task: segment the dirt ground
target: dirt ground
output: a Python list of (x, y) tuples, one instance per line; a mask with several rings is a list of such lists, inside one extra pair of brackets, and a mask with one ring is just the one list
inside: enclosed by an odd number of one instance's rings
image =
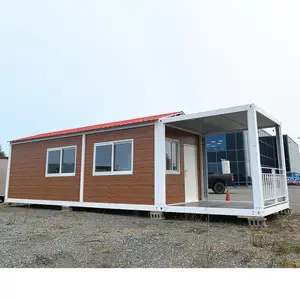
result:
[[(235, 218), (192, 216), (186, 217), (182, 215), (168, 215), (165, 220), (151, 220), (147, 215), (137, 215), (132, 212), (91, 210), (87, 211), (63, 211), (46, 208), (38, 208), (0, 204), (0, 268), (24, 267), (29, 268), (55, 267), (68, 268), (82, 267), (91, 268), (108, 268), (181, 267), (194, 268), (227, 267), (231, 268), (240, 267), (300, 267), (300, 215), (284, 216), (279, 215), (268, 220), (268, 227), (263, 229), (250, 229), (245, 220)], [(300, 189), (290, 192), (292, 205), (298, 207)]]

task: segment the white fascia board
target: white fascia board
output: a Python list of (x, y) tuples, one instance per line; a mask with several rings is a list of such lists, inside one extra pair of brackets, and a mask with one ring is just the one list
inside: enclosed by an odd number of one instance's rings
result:
[(264, 116), (270, 120), (278, 125), (279, 125), (283, 124), (274, 117), (259, 107), (253, 104), (252, 105), (252, 106), (256, 111), (257, 112)]
[(5, 203), (25, 204), (40, 205), (48, 205), (70, 207), (81, 207), (94, 208), (117, 209), (132, 210), (149, 211), (153, 211), (158, 209), (153, 205), (147, 205), (129, 204), (125, 204), (105, 203), (83, 202), (68, 201), (54, 200), (50, 200), (28, 199), (23, 199), (9, 198), (5, 200)]
[(285, 209), (289, 209), (290, 207), (288, 200), (287, 202), (286, 202), (269, 207), (263, 209), (263, 216), (266, 216), (276, 213)]
[(220, 109), (203, 112), (196, 113), (192, 114), (188, 114), (179, 116), (175, 116), (171, 118), (162, 119), (158, 120), (163, 123), (170, 123), (180, 121), (195, 119), (208, 117), (221, 115), (239, 112), (247, 111), (251, 106), (250, 104), (246, 105)]
[(226, 208), (222, 208), (202, 207), (182, 206), (178, 206), (168, 205), (164, 207), (163, 207), (162, 211), (166, 212), (183, 213), (203, 214), (212, 215), (221, 215), (240, 216), (244, 216), (249, 217), (256, 216), (259, 214), (253, 209), (244, 209)]

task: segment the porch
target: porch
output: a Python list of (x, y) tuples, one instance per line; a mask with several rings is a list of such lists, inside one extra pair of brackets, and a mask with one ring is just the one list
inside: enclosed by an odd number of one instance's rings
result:
[[(156, 159), (155, 194), (155, 205), (159, 210), (167, 212), (243, 216), (247, 217), (256, 216), (266, 216), (289, 208), (289, 202), (283, 141), (281, 127), (281, 123), (267, 113), (251, 103), (251, 105), (247, 105), (194, 114), (176, 116), (163, 119), (155, 126), (155, 155)], [(248, 144), (251, 178), (252, 184), (247, 193), (242, 195), (236, 194), (231, 201), (225, 201), (225, 195), (218, 195), (209, 193), (208, 186), (208, 175), (206, 145), (206, 136), (212, 134), (229, 133), (227, 132), (248, 131)], [(186, 198), (184, 202), (169, 204), (166, 203), (166, 179), (163, 173), (158, 174), (158, 170), (166, 167), (165, 131), (168, 126), (172, 128), (199, 135), (200, 144), (199, 147), (200, 151), (201, 195), (199, 198), (195, 192), (192, 199), (191, 194), (186, 188), (185, 192)], [(272, 168), (265, 166), (261, 166), (259, 142), (258, 129), (265, 129), (267, 128), (275, 128), (277, 149), (278, 168)], [(188, 173), (184, 165), (184, 177)], [(234, 193), (236, 191), (233, 187), (229, 189)], [(193, 186), (191, 183), (187, 186)]]

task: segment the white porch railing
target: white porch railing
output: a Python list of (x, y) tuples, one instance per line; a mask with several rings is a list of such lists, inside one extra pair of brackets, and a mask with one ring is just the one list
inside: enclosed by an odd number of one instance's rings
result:
[(284, 202), (287, 198), (287, 186), (286, 171), (282, 169), (268, 168), (262, 167), (262, 177), (263, 191), (264, 203), (265, 207)]

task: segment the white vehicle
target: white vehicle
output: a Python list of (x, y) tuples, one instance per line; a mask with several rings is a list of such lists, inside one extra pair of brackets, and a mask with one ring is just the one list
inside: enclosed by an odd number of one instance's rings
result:
[(9, 157), (1, 157), (0, 155), (0, 203), (4, 202), (5, 196), (6, 176), (7, 176), (8, 158)]

